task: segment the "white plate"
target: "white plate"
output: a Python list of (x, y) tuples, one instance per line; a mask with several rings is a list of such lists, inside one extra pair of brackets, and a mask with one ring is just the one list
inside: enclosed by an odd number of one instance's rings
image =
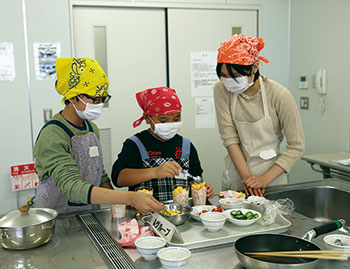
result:
[[(225, 216), (226, 214), (227, 220), (236, 225), (241, 226), (246, 226), (250, 225), (254, 223), (261, 218), (261, 213), (260, 213), (257, 211), (251, 209), (237, 208), (239, 209), (235, 209), (225, 210), (224, 212)], [(245, 214), (249, 211), (253, 213), (254, 214), (258, 214), (258, 218), (250, 220), (242, 220), (236, 219), (231, 216), (231, 211), (234, 211), (232, 210), (237, 210), (235, 211), (241, 210), (242, 213)]]
[(243, 200), (234, 198), (221, 198), (223, 199), (219, 199), (219, 203), (222, 208), (225, 209), (241, 208), (243, 203)]
[(267, 199), (263, 197), (257, 196), (250, 196), (247, 198), (247, 202), (254, 205), (263, 205), (266, 201)]
[(199, 206), (193, 206), (192, 208), (192, 212), (190, 214), (192, 218), (198, 221), (201, 221), (199, 213), (203, 211), (203, 210), (207, 210), (208, 212), (212, 212), (210, 211), (216, 208), (216, 206), (210, 205), (201, 205)]

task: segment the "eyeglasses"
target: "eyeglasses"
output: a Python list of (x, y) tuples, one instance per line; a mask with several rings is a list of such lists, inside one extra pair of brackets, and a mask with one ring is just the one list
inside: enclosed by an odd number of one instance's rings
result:
[(86, 94), (79, 94), (86, 97), (92, 100), (93, 100), (93, 104), (108, 103), (112, 96), (110, 95), (97, 97), (93, 97)]

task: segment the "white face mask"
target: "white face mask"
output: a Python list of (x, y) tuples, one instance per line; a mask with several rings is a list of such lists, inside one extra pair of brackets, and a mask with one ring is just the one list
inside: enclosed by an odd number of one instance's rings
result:
[(255, 83), (254, 82), (253, 78), (251, 83), (248, 83), (248, 76), (243, 76), (241, 77), (236, 77), (236, 80), (232, 78), (230, 78), (220, 77), (220, 79), (223, 83), (227, 89), (229, 91), (233, 93), (239, 94), (244, 92), (245, 91), (251, 86)]
[(159, 137), (164, 140), (169, 140), (174, 137), (181, 128), (182, 127), (182, 123), (181, 121), (179, 122), (161, 123), (154, 123), (152, 119), (150, 117), (150, 119), (153, 123), (155, 127), (153, 128), (155, 128), (153, 132)]
[(79, 96), (77, 96), (81, 102), (83, 102), (86, 106), (85, 110), (83, 111), (78, 110), (75, 106), (73, 103), (73, 105), (79, 117), (84, 120), (95, 120), (99, 118), (103, 110), (103, 103), (97, 104), (92, 104), (84, 102)]

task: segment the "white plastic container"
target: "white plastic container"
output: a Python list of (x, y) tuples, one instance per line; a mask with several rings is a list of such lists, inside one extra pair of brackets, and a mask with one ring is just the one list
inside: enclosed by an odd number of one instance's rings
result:
[(112, 217), (115, 218), (124, 218), (126, 213), (126, 205), (124, 204), (113, 204), (111, 205), (111, 209)]

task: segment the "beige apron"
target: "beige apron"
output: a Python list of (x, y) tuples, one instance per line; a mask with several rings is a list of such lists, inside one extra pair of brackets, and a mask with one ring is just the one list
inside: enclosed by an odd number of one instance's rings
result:
[[(239, 121), (235, 119), (235, 111), (237, 100), (237, 94), (233, 95), (232, 100), (231, 113), (239, 136), (241, 149), (248, 164), (248, 166), (253, 175), (257, 175), (260, 176), (273, 166), (276, 160), (280, 155), (279, 151), (280, 141), (274, 131), (272, 121), (269, 114), (265, 89), (262, 79), (259, 77), (260, 86), (262, 97), (264, 116), (263, 118), (253, 123)], [(226, 174), (230, 181), (229, 183), (230, 189), (237, 190), (243, 190), (244, 186), (242, 180), (229, 155), (225, 157), (225, 168), (230, 171)], [(287, 177), (286, 173), (285, 172), (268, 185), (278, 185), (287, 184)]]

